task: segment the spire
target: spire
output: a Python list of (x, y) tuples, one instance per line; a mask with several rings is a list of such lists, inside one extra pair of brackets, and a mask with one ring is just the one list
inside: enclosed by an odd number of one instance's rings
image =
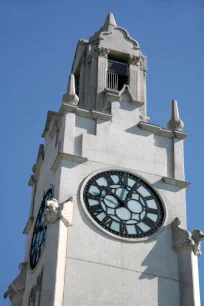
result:
[(180, 121), (178, 107), (177, 102), (176, 100), (172, 100), (171, 117), (171, 119), (169, 121), (167, 126), (168, 128), (169, 129), (173, 131), (181, 131), (183, 129), (184, 125), (184, 124), (181, 119)]
[(117, 25), (114, 17), (112, 13), (109, 13), (106, 18), (104, 25), (104, 28), (106, 28), (111, 25), (111, 26), (115, 26), (116, 28)]
[(70, 74), (68, 84), (67, 91), (68, 92), (64, 94), (62, 100), (63, 102), (68, 104), (77, 105), (79, 101), (79, 98), (76, 93), (75, 88), (75, 78), (74, 74)]

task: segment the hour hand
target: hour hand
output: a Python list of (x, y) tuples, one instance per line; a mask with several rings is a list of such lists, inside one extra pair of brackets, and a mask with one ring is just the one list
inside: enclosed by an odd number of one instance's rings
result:
[(112, 189), (113, 188), (109, 187), (104, 186), (105, 191), (110, 195), (111, 195), (116, 198), (121, 205), (122, 206), (124, 206), (124, 201), (119, 198), (113, 191), (112, 193)]

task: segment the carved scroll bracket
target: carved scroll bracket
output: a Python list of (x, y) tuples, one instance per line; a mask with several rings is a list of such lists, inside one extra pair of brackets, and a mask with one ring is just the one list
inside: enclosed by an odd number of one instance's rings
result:
[(175, 218), (175, 219), (172, 223), (172, 235), (173, 249), (176, 251), (178, 251), (183, 248), (191, 248), (196, 256), (200, 256), (201, 254), (201, 241), (204, 240), (204, 234), (199, 230), (193, 230), (192, 233), (181, 227), (181, 222), (179, 218)]
[(73, 206), (75, 202), (74, 198), (72, 197), (71, 196), (68, 200), (62, 203), (59, 203), (58, 200), (57, 200), (53, 198), (52, 199), (47, 201), (47, 207), (45, 211), (45, 221), (47, 224), (51, 224), (55, 223), (59, 220), (63, 220), (62, 221), (65, 225), (67, 227), (72, 225), (73, 210)]
[(19, 265), (20, 272), (17, 278), (9, 285), (8, 289), (4, 294), (4, 298), (5, 300), (8, 296), (11, 300), (16, 294), (19, 294), (23, 292), (25, 288), (26, 273), (27, 269), (27, 262), (24, 262)]

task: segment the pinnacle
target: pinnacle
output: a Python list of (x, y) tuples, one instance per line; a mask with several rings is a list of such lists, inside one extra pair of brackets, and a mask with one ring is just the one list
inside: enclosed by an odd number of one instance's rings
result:
[(112, 13), (109, 13), (106, 18), (105, 22), (104, 27), (107, 27), (111, 25), (113, 26), (117, 26), (115, 19)]
[(62, 99), (64, 103), (72, 104), (73, 105), (77, 105), (79, 101), (79, 98), (76, 93), (75, 86), (75, 78), (74, 74), (70, 74), (68, 83), (67, 92), (63, 97)]
[(73, 74), (70, 74), (68, 84), (67, 92), (69, 92), (71, 94), (75, 94), (75, 78)]
[(183, 129), (184, 125), (184, 124), (181, 119), (180, 121), (178, 107), (177, 102), (176, 100), (172, 100), (171, 114), (171, 118), (168, 123), (168, 129), (172, 130), (173, 131), (181, 131)]

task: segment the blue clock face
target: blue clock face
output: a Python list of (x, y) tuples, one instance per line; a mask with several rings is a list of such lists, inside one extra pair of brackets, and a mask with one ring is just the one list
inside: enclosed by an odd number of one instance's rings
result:
[(36, 221), (32, 239), (30, 253), (30, 265), (31, 269), (35, 268), (39, 260), (43, 250), (45, 242), (46, 236), (47, 226), (45, 225), (44, 218), (44, 214), (46, 207), (46, 202), (53, 197), (52, 193), (52, 189), (50, 189), (44, 194), (38, 215)]
[(86, 208), (90, 216), (104, 229), (112, 233), (112, 234), (126, 238), (140, 238), (152, 235), (154, 233), (159, 229), (163, 222), (164, 216), (164, 210), (161, 201), (156, 193), (146, 182), (134, 175), (123, 171), (114, 171), (110, 170), (96, 174), (87, 183), (84, 189), (83, 198)]

